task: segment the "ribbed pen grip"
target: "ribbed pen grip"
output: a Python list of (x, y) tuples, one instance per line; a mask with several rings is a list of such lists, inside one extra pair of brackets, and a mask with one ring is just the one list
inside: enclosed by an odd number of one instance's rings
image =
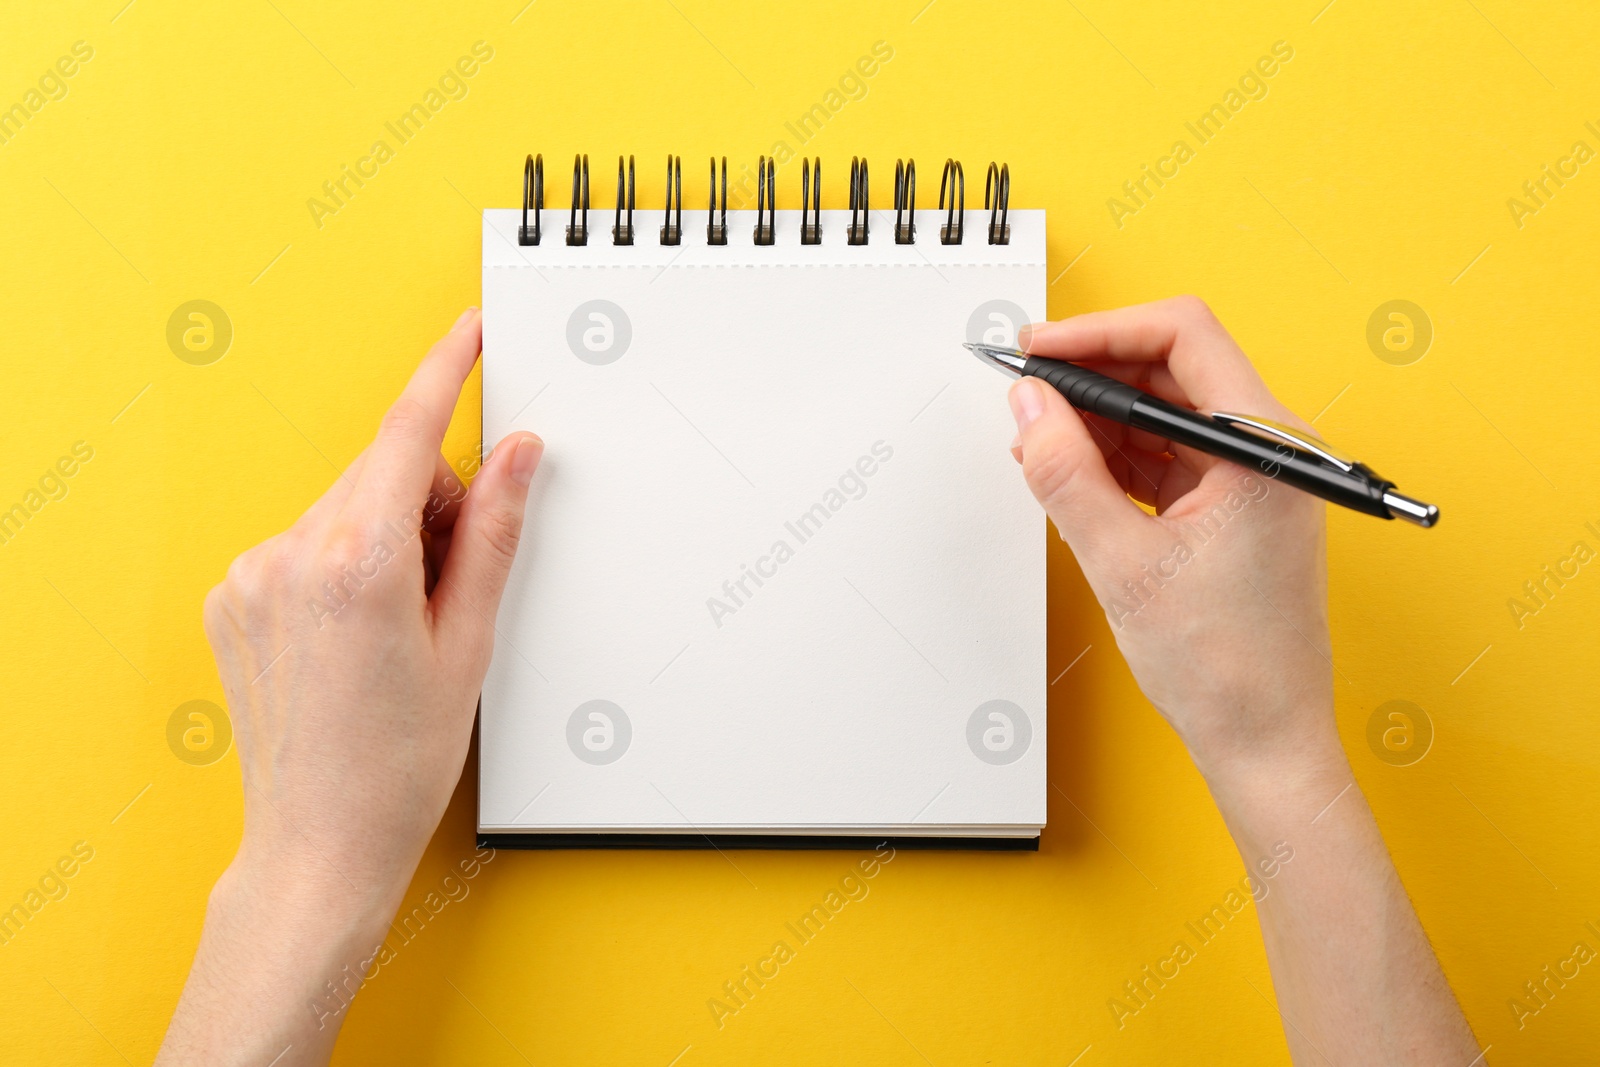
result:
[(1134, 402), (1147, 395), (1140, 390), (1068, 362), (1037, 357), (1029, 357), (1024, 367), (1024, 374), (1037, 377), (1051, 384), (1076, 408), (1126, 424), (1130, 418)]

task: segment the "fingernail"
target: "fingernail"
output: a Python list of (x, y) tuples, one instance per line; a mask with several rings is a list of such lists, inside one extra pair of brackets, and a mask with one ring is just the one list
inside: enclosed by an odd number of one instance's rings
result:
[(457, 319), (451, 329), (453, 331), (458, 330), (470, 322), (472, 318), (478, 311), (478, 307), (474, 306), (465, 310)]
[(1018, 329), (1016, 342), (1017, 348), (1025, 352), (1030, 350), (1031, 341), (1035, 328), (1032, 324), (1024, 325)]
[(1018, 380), (1011, 389), (1009, 395), (1009, 402), (1020, 433), (1025, 431), (1043, 412), (1043, 398), (1040, 392), (1040, 384), (1030, 377), (1025, 377)]
[(520, 440), (511, 459), (510, 473), (513, 480), (519, 487), (528, 488), (542, 453), (543, 443), (536, 435)]

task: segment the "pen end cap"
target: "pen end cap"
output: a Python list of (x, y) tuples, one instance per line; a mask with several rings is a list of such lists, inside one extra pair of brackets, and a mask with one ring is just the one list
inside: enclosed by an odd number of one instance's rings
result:
[(1383, 494), (1383, 502), (1391, 518), (1398, 518), (1424, 528), (1432, 528), (1438, 521), (1440, 513), (1437, 506), (1419, 501), (1389, 490)]

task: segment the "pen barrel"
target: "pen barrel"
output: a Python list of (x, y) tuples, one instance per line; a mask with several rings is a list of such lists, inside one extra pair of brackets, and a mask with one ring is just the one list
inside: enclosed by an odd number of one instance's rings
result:
[(1224, 425), (1211, 418), (1142, 393), (1130, 403), (1127, 424), (1236, 464), (1346, 508), (1385, 519), (1393, 518), (1382, 497), (1394, 485), (1359, 463), (1348, 471), (1332, 466), (1319, 457), (1280, 441), (1271, 441)]
[(1043, 379), (1059, 391), (1074, 407), (1151, 433), (1234, 463), (1344, 507), (1381, 518), (1394, 518), (1383, 500), (1384, 492), (1394, 485), (1358, 463), (1348, 471), (1334, 467), (1317, 456), (1280, 441), (1272, 441), (1225, 425), (1212, 418), (1174, 405), (1136, 388), (1069, 362), (1029, 356), (1021, 373)]
[(1069, 362), (1030, 356), (1025, 364), (1023, 374), (1043, 379), (1055, 388), (1075, 407), (1124, 424), (1130, 424), (1134, 405), (1147, 395), (1139, 389)]

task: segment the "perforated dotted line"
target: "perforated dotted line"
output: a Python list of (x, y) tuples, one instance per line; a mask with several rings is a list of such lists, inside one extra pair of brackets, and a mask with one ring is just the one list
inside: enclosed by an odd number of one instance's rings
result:
[(554, 263), (486, 264), (484, 269), (657, 269), (740, 269), (748, 267), (776, 268), (781, 267), (816, 268), (865, 268), (888, 267), (944, 268), (1045, 267), (1047, 263), (1034, 261), (1024, 262), (998, 261), (981, 263), (883, 262), (837, 262), (815, 263), (776, 262), (700, 263), (681, 263), (674, 261), (667, 263)]

